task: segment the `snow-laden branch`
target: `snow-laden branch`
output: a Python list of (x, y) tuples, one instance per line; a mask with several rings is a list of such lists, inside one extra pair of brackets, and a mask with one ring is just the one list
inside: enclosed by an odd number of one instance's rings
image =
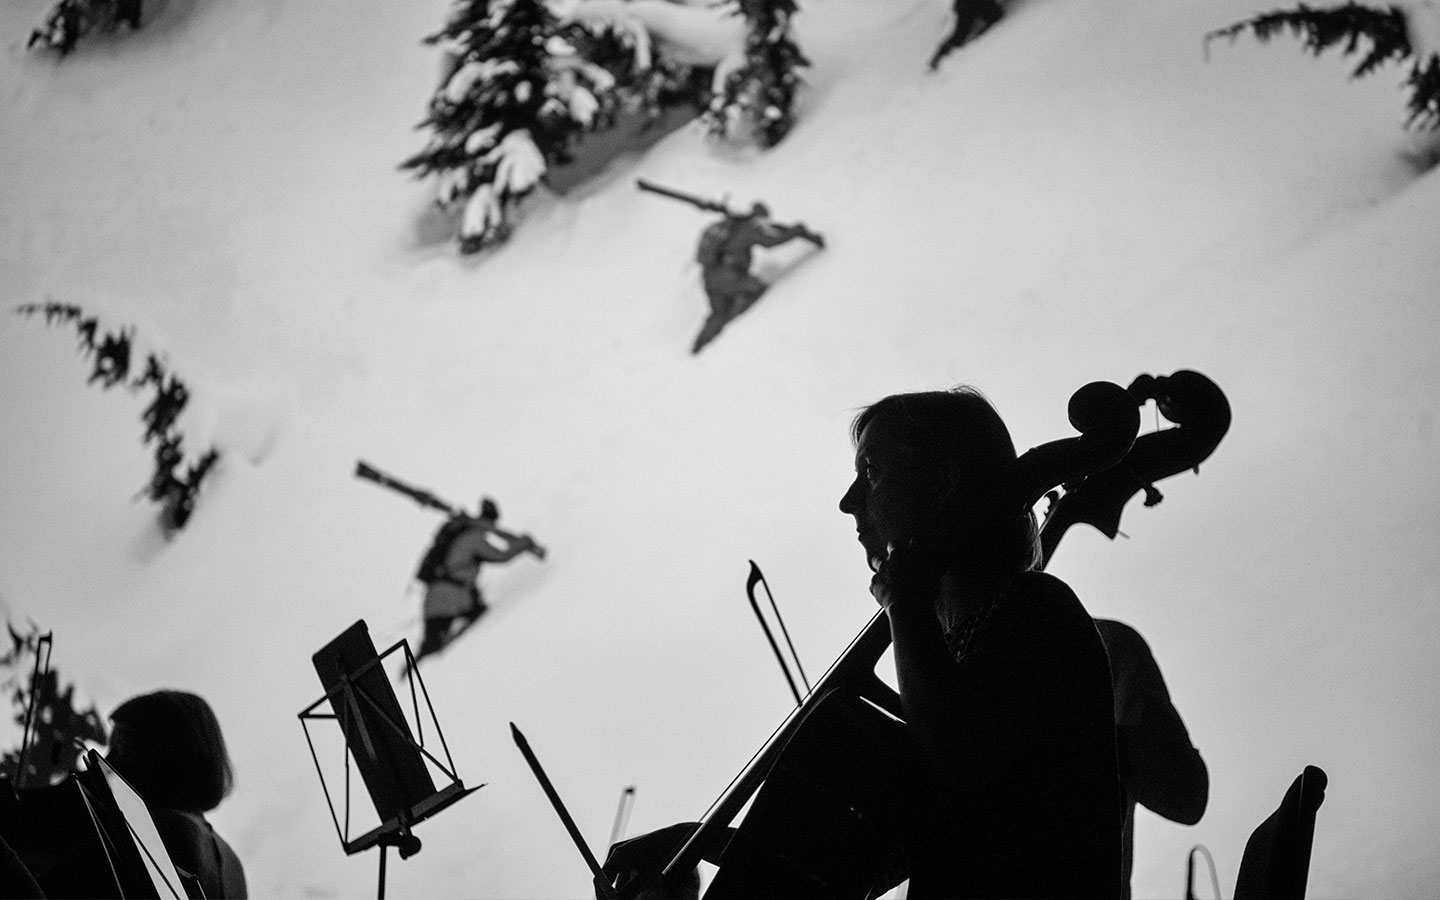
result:
[(746, 22), (733, 3), (717, 4), (700, 0), (684, 3), (661, 0), (550, 0), (550, 10), (562, 22), (574, 22), (592, 29), (610, 29), (626, 36), (634, 47), (637, 69), (649, 69), (657, 56), (680, 65), (723, 68), (727, 72), (743, 65), (745, 57)]

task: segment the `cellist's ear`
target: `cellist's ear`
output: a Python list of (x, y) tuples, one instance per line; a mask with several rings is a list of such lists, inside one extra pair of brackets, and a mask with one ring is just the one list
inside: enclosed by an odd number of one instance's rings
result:
[(914, 523), (915, 533), (900, 535), (896, 543), (909, 553), (928, 558), (942, 547), (950, 545), (965, 513), (965, 483), (959, 472), (951, 465), (947, 465), (933, 476), (934, 487), (923, 509), (919, 511)]

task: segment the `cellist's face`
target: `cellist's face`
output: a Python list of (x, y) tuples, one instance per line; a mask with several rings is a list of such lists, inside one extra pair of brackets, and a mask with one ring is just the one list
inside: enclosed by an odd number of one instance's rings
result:
[(945, 489), (944, 479), (938, 477), (934, 466), (917, 461), (913, 454), (889, 438), (875, 419), (861, 431), (855, 453), (855, 478), (840, 500), (839, 509), (854, 518), (859, 541), (865, 549), (870, 568), (874, 570), (888, 557), (890, 548), (905, 545), (915, 539), (928, 536)]

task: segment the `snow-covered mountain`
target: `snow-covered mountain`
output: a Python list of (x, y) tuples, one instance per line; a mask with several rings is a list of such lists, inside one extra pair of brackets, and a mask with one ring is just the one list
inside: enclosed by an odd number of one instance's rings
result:
[[(382, 646), (418, 634), (418, 595), (407, 581), (438, 517), (351, 474), (359, 457), (464, 504), (495, 495), (510, 527), (534, 533), (552, 553), (485, 573), (493, 612), (424, 672), (462, 778), (488, 786), (417, 829), (423, 852), (388, 868), (391, 896), (580, 897), (589, 877), (509, 737), (509, 721), (522, 728), (594, 847), (604, 844), (622, 787), (638, 786), (631, 832), (697, 817), (786, 712), (790, 697), (742, 596), (749, 558), (762, 565), (808, 670), (819, 671), (872, 614), (864, 559), (836, 503), (851, 475), (846, 426), (855, 409), (890, 391), (974, 382), (996, 402), (1022, 448), (1069, 434), (1064, 403), (1082, 382), (1198, 368), (1227, 391), (1235, 424), (1201, 474), (1167, 479), (1161, 506), (1128, 508), (1120, 542), (1077, 528), (1051, 563), (1096, 614), (1131, 622), (1148, 638), (1213, 780), (1209, 812), (1195, 828), (1138, 813), (1135, 895), (1181, 896), (1188, 848), (1206, 844), (1228, 895), (1245, 840), (1306, 763), (1330, 773), (1311, 869), (1312, 896), (1427, 896), (1439, 877), (1440, 784), (1431, 749), (1440, 719), (1440, 552), (1437, 464), (1440, 177), (1417, 169), (1427, 140), (1404, 132), (1399, 70), (1352, 81), (1344, 58), (1309, 58), (1287, 43), (1203, 43), (1204, 33), (1257, 11), (1252, 1), (1022, 0), (993, 30), (930, 73), (924, 63), (951, 22), (944, 0), (807, 0), (795, 29), (813, 64), (791, 136), (763, 155), (681, 130), (560, 197), (536, 194), (509, 244), (481, 257), (458, 257), (427, 187), (395, 170), (424, 140), (416, 130), (440, 62), (419, 40), (444, 21), (447, 4), (162, 0), (145, 30), (86, 41), (64, 61), (24, 47), (49, 0), (10, 0), (0, 11), (0, 302), (75, 302), (160, 351), (192, 388), (186, 435), (225, 454), (188, 527), (167, 544), (133, 494), (149, 477), (136, 397), (87, 387), (72, 333), (9, 313), (0, 319), (0, 600), (7, 615), (55, 630), (55, 664), (105, 711), (132, 694), (170, 685), (205, 695), (225, 726), (240, 783), (212, 819), (242, 855), (254, 896), (354, 896), (375, 889), (375, 856), (342, 854), (296, 714), (321, 694), (309, 655), (359, 617)], [(703, 194), (757, 199), (826, 233), (827, 250), (768, 260), (777, 286), (697, 358), (688, 349), (705, 309), (692, 254), (704, 215), (634, 190), (636, 175)]]

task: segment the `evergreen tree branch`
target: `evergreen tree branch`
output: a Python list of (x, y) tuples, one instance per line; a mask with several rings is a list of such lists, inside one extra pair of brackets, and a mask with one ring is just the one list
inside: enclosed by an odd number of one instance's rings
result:
[(130, 376), (133, 328), (99, 333), (99, 318), (86, 315), (79, 306), (51, 301), (44, 304), (28, 304), (17, 307), (16, 312), (24, 316), (44, 315), (46, 325), (73, 324), (80, 338), (80, 351), (94, 363), (87, 383), (99, 382), (104, 390), (125, 384), (131, 391), (149, 390), (154, 395), (140, 416), (143, 426), (142, 445), (155, 444), (154, 457), (155, 469), (149, 482), (139, 493), (162, 505), (161, 522), (167, 532), (178, 531), (190, 517), (202, 481), (219, 458), (219, 451), (212, 447), (190, 466), (185, 478), (175, 474), (185, 460), (182, 435), (177, 420), (190, 399), (188, 386), (167, 368), (163, 360), (154, 353), (147, 354), (144, 370), (134, 378)]
[(1411, 69), (1406, 80), (1409, 91), (1407, 127), (1440, 128), (1440, 57), (1433, 53), (1428, 60), (1418, 59), (1411, 41), (1406, 13), (1395, 5), (1379, 9), (1351, 1), (1337, 7), (1318, 8), (1299, 3), (1293, 9), (1270, 11), (1207, 33), (1204, 46), (1219, 38), (1235, 39), (1247, 32), (1263, 43), (1287, 34), (1300, 38), (1304, 49), (1317, 56), (1337, 46), (1343, 55), (1359, 57), (1350, 77), (1356, 78), (1371, 74), (1388, 62), (1410, 61)]

